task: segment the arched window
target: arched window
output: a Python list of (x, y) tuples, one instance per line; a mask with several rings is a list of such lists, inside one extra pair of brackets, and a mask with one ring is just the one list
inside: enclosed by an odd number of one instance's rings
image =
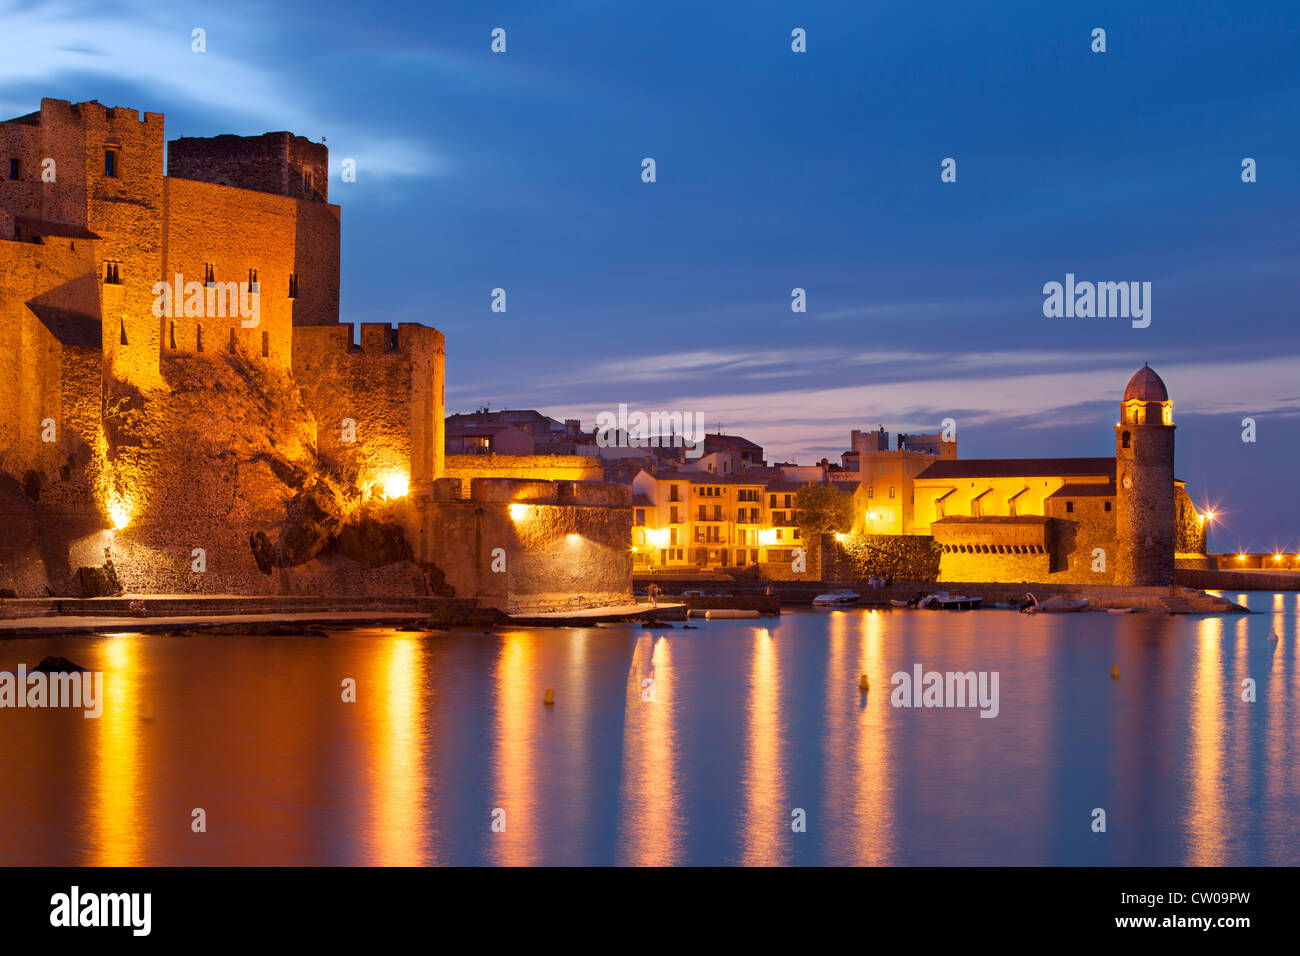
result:
[(1127, 449), (1131, 447), (1131, 435), (1129, 431), (1124, 431), (1122, 434), (1122, 448)]

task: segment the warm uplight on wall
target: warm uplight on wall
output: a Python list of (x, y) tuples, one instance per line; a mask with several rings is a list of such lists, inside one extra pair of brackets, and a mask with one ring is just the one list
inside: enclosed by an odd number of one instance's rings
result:
[(777, 540), (776, 535), (777, 533), (775, 529), (767, 529), (765, 530), (760, 530), (758, 534), (759, 538), (759, 544), (764, 546), (776, 544)]
[(129, 524), (131, 516), (129, 507), (119, 494), (111, 493), (107, 503), (107, 512), (115, 530), (121, 530)]
[(667, 545), (669, 538), (667, 529), (646, 529), (645, 536), (648, 543), (652, 545), (661, 547)]
[(1240, 553), (1237, 557), (1238, 562), (1239, 561), (1244, 561), (1245, 559), (1245, 555)]
[(837, 542), (843, 542), (848, 539), (848, 535), (844, 533), (835, 533), (834, 537)]
[(409, 492), (409, 478), (405, 473), (397, 472), (390, 472), (380, 477), (380, 483), (384, 499), (389, 500), (405, 497)]
[(1279, 561), (1278, 562), (1282, 561), (1282, 555), (1280, 554), (1275, 554), (1275, 561)]
[(527, 505), (515, 503), (508, 506), (511, 519), (516, 522), (521, 521), (527, 516)]

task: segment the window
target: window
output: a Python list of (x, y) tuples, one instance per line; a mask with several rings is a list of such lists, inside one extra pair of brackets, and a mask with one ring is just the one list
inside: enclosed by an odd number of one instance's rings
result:
[(169, 324), (169, 346), (172, 350), (176, 350), (175, 327), (175, 322), (171, 321)]
[(678, 508), (674, 506), (670, 508), (670, 523), (675, 524), (680, 523)]
[(895, 487), (890, 485), (889, 492), (889, 498), (891, 499), (895, 498)]
[(673, 527), (670, 531), (670, 545), (675, 546), (679, 545), (678, 536), (678, 529)]
[(20, 164), (19, 160), (15, 158), (11, 158), (9, 162), (9, 180), (17, 180), (19, 177)]
[(128, 345), (128, 341), (123, 319), (120, 321), (120, 344), (124, 346)]
[(196, 352), (204, 352), (203, 343), (203, 329), (201, 324), (198, 324), (196, 328)]
[(1074, 503), (1071, 501), (1066, 501), (1066, 512), (1071, 514), (1074, 510)]
[(116, 285), (121, 284), (119, 267), (121, 263), (111, 260), (105, 261), (105, 284)]
[(313, 189), (313, 171), (309, 170), (305, 170), (303, 176), (303, 180), (306, 193), (311, 193)]
[(635, 524), (638, 526), (645, 526), (645, 509), (635, 509)]
[(204, 280), (205, 284), (213, 284), (215, 281), (215, 271), (214, 264), (210, 263), (205, 263), (204, 268)]
[(1122, 433), (1122, 447), (1127, 450), (1131, 445), (1131, 437), (1130, 432), (1126, 431)]
[(769, 494), (769, 508), (777, 508), (777, 496), (774, 494)]
[(1104, 504), (1104, 511), (1109, 513), (1112, 509), (1112, 502), (1106, 501)]
[(676, 502), (680, 500), (679, 496), (678, 485), (674, 484), (669, 486), (669, 502)]
[(231, 328), (229, 334), (229, 350), (232, 354), (236, 352), (237, 342), (236, 332), (234, 328)]
[(296, 298), (298, 294), (298, 278), (296, 273), (289, 276), (289, 290), (288, 297), (292, 299)]
[(118, 151), (118, 147), (105, 147), (105, 177), (115, 177), (119, 176)]
[(258, 271), (254, 268), (250, 268), (248, 271), (248, 284), (251, 291), (258, 291)]
[(263, 330), (262, 335), (262, 357), (269, 357), (269, 347), (270, 343), (269, 336), (269, 332)]
[(786, 494), (784, 497), (784, 507), (788, 509), (792, 507), (792, 495)]
[(874, 497), (874, 489), (872, 484), (868, 484), (867, 491), (869, 499)]
[(706, 505), (700, 504), (698, 508), (698, 521), (706, 521)]
[(721, 505), (715, 505), (714, 510), (714, 514), (713, 521), (719, 521), (723, 520), (722, 511)]

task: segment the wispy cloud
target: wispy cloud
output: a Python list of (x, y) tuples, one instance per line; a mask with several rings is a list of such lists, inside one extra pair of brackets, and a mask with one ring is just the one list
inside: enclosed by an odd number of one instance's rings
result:
[[(261, 4), (176, 4), (165, 10), (137, 0), (109, 4), (57, 0), (47, 3), (0, 2), (4, 55), (0, 57), (0, 109), (6, 117), (34, 111), (39, 104), (25, 97), (28, 90), (63, 88), (74, 82), (80, 88), (95, 89), (95, 82), (119, 88), (125, 78), (157, 99), (147, 103), (105, 103), (159, 113), (182, 106), (214, 116), (211, 131), (186, 131), (193, 136), (232, 131), (215, 123), (240, 123), (248, 132), (286, 129), (316, 139), (326, 135), (335, 157), (353, 156), (363, 174), (379, 178), (435, 175), (448, 164), (427, 144), (365, 122), (318, 100), (317, 95), (297, 71), (298, 58), (285, 55), (283, 34), (265, 29), (269, 10)], [(206, 53), (192, 52), (192, 30), (206, 30)]]

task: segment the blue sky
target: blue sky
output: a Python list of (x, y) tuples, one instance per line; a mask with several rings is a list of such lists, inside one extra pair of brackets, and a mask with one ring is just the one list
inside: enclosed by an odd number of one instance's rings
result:
[[(0, 3), (0, 109), (9, 117), (33, 110), (44, 95), (166, 113), (169, 137), (286, 130), (328, 142), (343, 222), (342, 311), (345, 321), (422, 321), (448, 335), (448, 411), (527, 406), (589, 423), (605, 408), (701, 411), (708, 423), (761, 442), (774, 460), (838, 458), (853, 427), (930, 431), (954, 417), (962, 457), (1112, 454), (1116, 402), (1130, 374), (1146, 360), (1167, 380), (1179, 425), (1177, 470), (1198, 502), (1218, 503), (1218, 548), (1300, 549), (1293, 483), (1300, 450), (1300, 268), (1300, 12), (1285, 2), (889, 4), (739, 2), (315, 3)], [(1126, 320), (1044, 318), (1042, 285), (1070, 272), (1082, 280), (1152, 282), (1152, 325), (1136, 330)], [(357, 182), (338, 181), (342, 158), (357, 159)], [(792, 288), (807, 289), (808, 312), (790, 312)], [(489, 51), (492, 28), (507, 30), (507, 53)], [(508, 312), (489, 311), (494, 287), (506, 288)], [(806, 30), (808, 53), (790, 51), (792, 28)], [(957, 160), (957, 182), (939, 182), (944, 157)], [(1257, 160), (1258, 182), (1241, 182), (1242, 158)], [(207, 53), (190, 52), (193, 28), (207, 30)], [(657, 183), (641, 182), (642, 158), (656, 159)], [(1240, 441), (1245, 416), (1257, 420), (1257, 443)], [(1107, 52), (1090, 51), (1093, 28), (1106, 29)]]

